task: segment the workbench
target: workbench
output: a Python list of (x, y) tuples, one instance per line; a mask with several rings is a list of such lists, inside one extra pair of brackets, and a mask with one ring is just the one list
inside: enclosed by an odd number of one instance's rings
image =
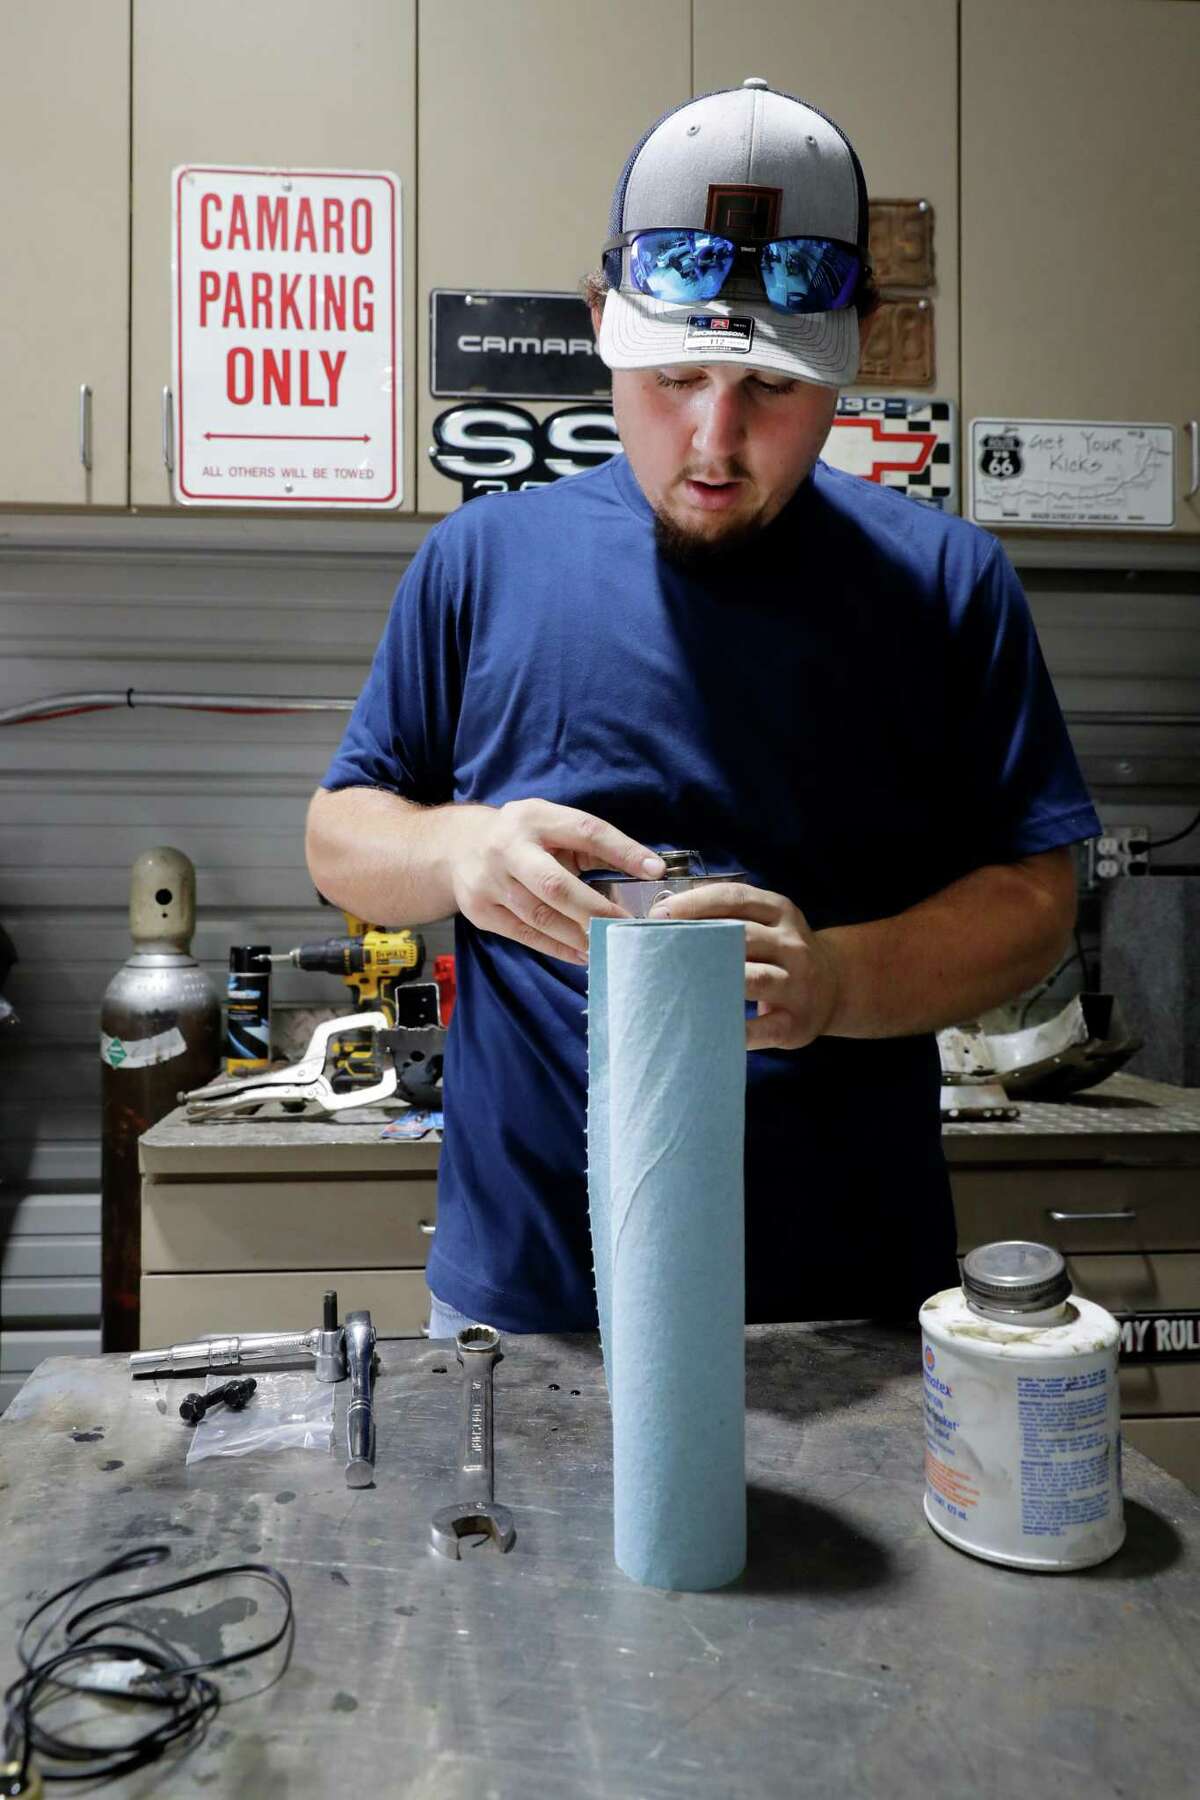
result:
[[(243, 1121), (196, 1124), (175, 1110), (141, 1138), (143, 1263), (141, 1343), (144, 1347), (214, 1331), (305, 1328), (317, 1321), (323, 1288), (337, 1287), (343, 1307), (369, 1307), (382, 1332), (418, 1336), (428, 1314), (423, 1265), (436, 1222), (437, 1140), (382, 1141), (383, 1114), (373, 1109), (332, 1120)], [(1200, 1310), (1200, 1093), (1119, 1073), (1067, 1102), (1020, 1101), (1018, 1120), (948, 1122), (943, 1129), (958, 1225), (959, 1253), (996, 1239), (1023, 1237), (1051, 1244), (1066, 1255), (1076, 1291), (1129, 1320)], [(1200, 1490), (1200, 1361), (1168, 1349), (1158, 1360), (1121, 1368), (1122, 1409), (1128, 1438)]]
[[(923, 1518), (923, 1435), (917, 1334), (886, 1327), (843, 1324), (753, 1328), (747, 1333), (750, 1562), (738, 1584), (711, 1594), (674, 1594), (636, 1587), (612, 1563), (610, 1423), (597, 1342), (592, 1336), (508, 1338), (496, 1376), (496, 1497), (514, 1511), (518, 1540), (508, 1557), (484, 1548), (448, 1564), (429, 1549), (429, 1519), (454, 1493), (461, 1399), (452, 1345), (418, 1340), (380, 1343), (376, 1486), (349, 1492), (342, 1471), (346, 1382), (337, 1387), (334, 1454), (299, 1451), (184, 1467), (188, 1431), (176, 1414), (187, 1379), (130, 1380), (123, 1358), (50, 1360), (36, 1371), (0, 1422), (1, 1680), (15, 1674), (14, 1632), (38, 1600), (116, 1553), (154, 1540), (171, 1542), (178, 1574), (246, 1558), (275, 1564), (293, 1584), (297, 1620), (294, 1657), (272, 1686), (261, 1663), (225, 1685), (235, 1699), (191, 1752), (103, 1788), (104, 1794), (315, 1797), (359, 1792), (415, 1800), (726, 1800), (740, 1795), (888, 1800), (1057, 1800), (1196, 1791), (1195, 1667), (1200, 1656), (1200, 1498), (1135, 1451), (1125, 1457), (1128, 1542), (1111, 1562), (1075, 1575), (1039, 1576), (982, 1563), (943, 1543)], [(194, 1655), (235, 1649), (268, 1626), (239, 1600), (202, 1590), (154, 1606), (153, 1624)]]

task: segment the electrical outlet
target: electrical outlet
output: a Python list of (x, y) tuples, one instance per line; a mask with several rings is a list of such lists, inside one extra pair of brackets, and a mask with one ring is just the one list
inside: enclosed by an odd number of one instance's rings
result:
[(1113, 825), (1106, 828), (1101, 837), (1087, 841), (1089, 884), (1125, 876), (1145, 875), (1149, 868), (1149, 830), (1145, 826)]

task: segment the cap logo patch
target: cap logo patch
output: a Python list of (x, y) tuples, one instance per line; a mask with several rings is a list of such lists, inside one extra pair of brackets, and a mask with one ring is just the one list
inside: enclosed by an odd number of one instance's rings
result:
[(748, 352), (752, 346), (755, 324), (753, 317), (746, 316), (698, 314), (688, 318), (683, 347), (685, 351), (699, 351), (707, 355)]
[(782, 189), (738, 184), (711, 184), (709, 189), (704, 229), (722, 235), (735, 238), (771, 239), (777, 235), (782, 196)]

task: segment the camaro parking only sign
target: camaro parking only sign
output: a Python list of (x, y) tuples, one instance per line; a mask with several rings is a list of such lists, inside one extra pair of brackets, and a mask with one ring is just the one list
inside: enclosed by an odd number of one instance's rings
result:
[(188, 166), (173, 171), (174, 492), (181, 504), (393, 508), (401, 504), (400, 186), (394, 173)]

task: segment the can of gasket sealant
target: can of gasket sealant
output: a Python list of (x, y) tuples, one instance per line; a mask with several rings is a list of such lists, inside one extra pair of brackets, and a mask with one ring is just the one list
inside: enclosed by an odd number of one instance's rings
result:
[(270, 1066), (270, 946), (231, 946), (227, 992), (225, 1068), (227, 1075), (237, 1076), (264, 1070)]
[(1119, 1326), (1104, 1308), (1074, 1295), (1060, 1253), (1038, 1243), (1007, 1241), (976, 1248), (964, 1260), (962, 1286), (937, 1293), (920, 1308), (926, 1437), (925, 1515), (935, 1531), (957, 1547), (987, 1560), (1033, 1571), (1064, 1572), (1099, 1563), (1115, 1553), (1125, 1537), (1120, 1474), (1120, 1421), (1117, 1373)]

